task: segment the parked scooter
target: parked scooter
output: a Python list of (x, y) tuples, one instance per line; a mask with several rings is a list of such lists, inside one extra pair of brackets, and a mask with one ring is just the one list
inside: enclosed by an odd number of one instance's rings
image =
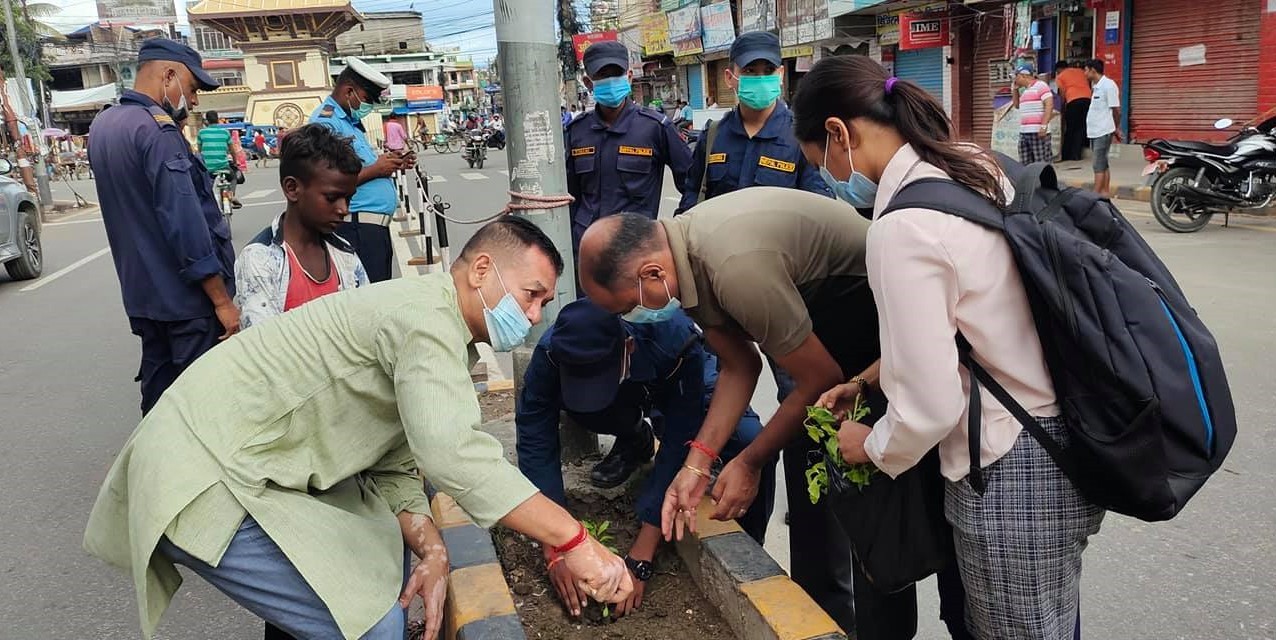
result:
[(482, 169), (486, 157), (487, 141), (487, 135), (485, 131), (481, 129), (474, 129), (466, 132), (465, 143), (463, 154), (466, 161), (470, 168)]
[[(1158, 222), (1167, 229), (1181, 233), (1195, 232), (1205, 226), (1215, 213), (1224, 213), (1225, 223), (1233, 210), (1263, 209), (1276, 199), (1276, 107), (1241, 128), (1240, 132), (1222, 144), (1188, 141), (1151, 140), (1144, 145), (1144, 155), (1149, 164), (1143, 171), (1143, 175), (1158, 174), (1151, 188), (1151, 209)], [(1215, 123), (1215, 129), (1229, 129), (1234, 121), (1224, 118)]]

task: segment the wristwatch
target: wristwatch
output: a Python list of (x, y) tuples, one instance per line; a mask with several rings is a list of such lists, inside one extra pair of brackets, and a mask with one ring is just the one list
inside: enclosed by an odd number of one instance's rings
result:
[(654, 574), (653, 562), (648, 561), (636, 560), (631, 557), (627, 556), (624, 559), (626, 565), (637, 579), (643, 582), (649, 581)]

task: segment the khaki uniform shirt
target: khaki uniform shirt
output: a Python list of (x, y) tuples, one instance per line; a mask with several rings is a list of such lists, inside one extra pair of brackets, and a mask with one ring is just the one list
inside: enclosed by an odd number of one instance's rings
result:
[[(752, 338), (770, 356), (783, 356), (795, 350), (816, 328), (811, 315), (832, 311), (844, 315), (847, 330), (857, 330), (856, 316), (865, 319), (861, 331), (872, 330), (858, 342), (876, 346), (876, 323), (865, 268), (865, 243), (869, 223), (850, 206), (824, 196), (786, 188), (754, 187), (711, 198), (672, 219), (661, 219), (673, 253), (682, 308), (703, 327), (736, 327)], [(864, 301), (859, 309), (833, 308), (850, 300)], [(836, 349), (828, 349), (842, 363)]]
[(457, 501), (481, 526), (489, 526), (537, 492), (518, 470), (505, 461), (498, 440), (478, 430), (480, 411), (469, 372), (476, 357), (449, 273), (396, 280), (323, 297), (228, 339), (197, 360), (173, 385), (138, 426), (110, 470), (89, 519), (84, 544), (88, 552), (132, 572), (144, 637), (150, 637), (182, 580), (170, 561), (154, 552), (161, 534), (205, 563), (217, 564), (245, 514), (251, 514), (321, 597), (347, 638), (358, 638), (382, 617), (401, 594), (404, 544), (395, 514), (403, 511), (430, 514), (417, 469)]

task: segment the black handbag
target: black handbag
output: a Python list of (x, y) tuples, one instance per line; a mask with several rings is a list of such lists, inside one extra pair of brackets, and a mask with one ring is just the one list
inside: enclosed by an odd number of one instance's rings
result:
[(865, 574), (878, 590), (888, 593), (897, 592), (945, 568), (954, 558), (952, 530), (944, 515), (944, 480), (939, 471), (938, 448), (931, 450), (916, 466), (893, 479), (881, 472), (872, 475), (867, 486), (861, 488), (850, 482), (835, 463), (825, 455), (829, 479), (828, 502), (838, 522), (850, 540), (856, 556)]

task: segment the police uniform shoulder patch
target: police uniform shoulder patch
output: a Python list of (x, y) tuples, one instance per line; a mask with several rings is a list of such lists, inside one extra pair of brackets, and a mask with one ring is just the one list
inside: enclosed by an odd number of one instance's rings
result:
[(149, 106), (146, 110), (161, 129), (177, 129), (177, 125), (171, 116), (159, 106)]
[(662, 113), (648, 107), (639, 105), (637, 109), (638, 113), (658, 122), (662, 125), (669, 122), (668, 117)]
[(331, 105), (324, 105), (317, 115), (320, 117), (333, 117), (335, 114), (335, 108)]

